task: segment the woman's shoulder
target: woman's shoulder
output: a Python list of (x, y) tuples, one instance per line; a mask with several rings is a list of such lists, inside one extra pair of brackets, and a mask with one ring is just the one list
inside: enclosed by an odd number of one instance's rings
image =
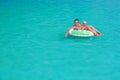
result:
[(82, 24), (79, 24), (79, 26), (82, 26)]

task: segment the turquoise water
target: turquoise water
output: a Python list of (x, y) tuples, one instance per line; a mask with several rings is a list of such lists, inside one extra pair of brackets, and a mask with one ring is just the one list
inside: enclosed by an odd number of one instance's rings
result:
[[(80, 0), (82, 1), (76, 0), (77, 1), (71, 0), (72, 1), (66, 0), (59, 0), (61, 1), (53, 0), (10, 0), (1, 0), (0, 3), (0, 80), (120, 80), (120, 49), (119, 51), (120, 45), (120, 23), (119, 25), (120, 17), (120, 0)], [(64, 37), (65, 32), (69, 27), (73, 25), (73, 20), (79, 17), (81, 24), (83, 20), (87, 20), (88, 25), (92, 25), (104, 34), (100, 37), (83, 38), (67, 37), (69, 38)]]

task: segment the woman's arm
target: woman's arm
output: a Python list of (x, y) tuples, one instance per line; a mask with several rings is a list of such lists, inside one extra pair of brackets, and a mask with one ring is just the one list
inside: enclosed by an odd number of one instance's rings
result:
[(65, 35), (67, 37), (70, 30), (74, 28), (74, 26), (70, 27), (67, 31)]

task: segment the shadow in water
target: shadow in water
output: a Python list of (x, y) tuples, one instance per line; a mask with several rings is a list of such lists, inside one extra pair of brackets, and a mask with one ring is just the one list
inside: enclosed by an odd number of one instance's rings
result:
[(80, 37), (70, 36), (70, 35), (67, 37), (64, 36), (64, 34), (59, 34), (58, 38), (56, 39), (61, 42), (61, 41), (64, 42), (64, 41), (67, 42), (75, 42), (80, 43), (78, 42), (83, 43), (91, 43), (92, 41), (92, 43), (98, 38), (96, 36), (90, 37)]
[(78, 40), (91, 40), (95, 38), (96, 37), (80, 37), (68, 36), (67, 39), (71, 39)]

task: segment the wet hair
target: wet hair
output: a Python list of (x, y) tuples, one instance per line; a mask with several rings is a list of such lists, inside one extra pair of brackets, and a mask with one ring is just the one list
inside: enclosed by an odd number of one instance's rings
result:
[(87, 23), (88, 22), (84, 20), (83, 23)]
[(75, 18), (77, 19), (74, 19), (74, 22), (77, 21), (79, 22), (79, 19)]

